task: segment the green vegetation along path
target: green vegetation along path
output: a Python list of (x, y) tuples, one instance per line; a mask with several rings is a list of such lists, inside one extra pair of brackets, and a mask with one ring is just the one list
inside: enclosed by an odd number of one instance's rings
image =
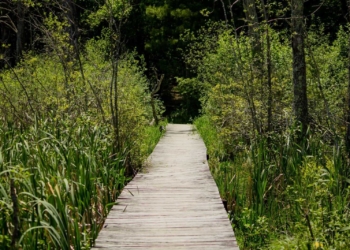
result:
[(147, 165), (125, 188), (110, 212), (96, 241), (94, 249), (201, 249), (215, 250), (220, 249), (239, 249), (231, 226), (216, 185), (211, 175), (206, 158), (206, 148), (203, 141), (198, 134), (194, 133), (192, 125), (181, 125), (169, 124), (165, 134), (149, 157)]

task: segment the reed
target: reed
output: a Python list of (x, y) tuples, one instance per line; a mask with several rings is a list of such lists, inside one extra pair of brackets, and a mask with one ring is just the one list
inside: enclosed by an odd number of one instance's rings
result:
[[(220, 139), (214, 126), (209, 123), (203, 122), (206, 118), (196, 119), (195, 123), (208, 148), (214, 151), (209, 151), (209, 163), (220, 192), (222, 198), (228, 201), (229, 214), (241, 249), (345, 249), (349, 244), (350, 229), (348, 225), (350, 218), (349, 168), (341, 139), (331, 144), (323, 142), (322, 136), (315, 133), (309, 133), (302, 142), (296, 140), (297, 129), (290, 128), (282, 134), (272, 136), (268, 139), (264, 137), (258, 137), (245, 147), (243, 151), (238, 152), (232, 157), (227, 156), (220, 159), (210, 156), (219, 154), (215, 150), (215, 145), (220, 145)], [(231, 152), (233, 149), (219, 149), (222, 156), (222, 152)], [(212, 135), (216, 133), (216, 137)]]
[[(0, 128), (0, 232), (0, 249), (90, 249), (100, 229), (109, 210), (115, 201), (128, 179), (125, 175), (124, 159), (126, 150), (114, 154), (110, 126), (101, 124), (93, 125), (88, 122), (72, 123), (68, 120), (64, 120), (59, 123), (53, 123), (48, 120), (39, 121), (27, 129), (19, 129), (9, 124)], [(143, 136), (151, 145), (155, 145), (161, 134), (158, 128), (148, 128), (148, 132), (153, 131)], [(152, 149), (147, 145), (147, 150), (143, 149), (146, 155)]]

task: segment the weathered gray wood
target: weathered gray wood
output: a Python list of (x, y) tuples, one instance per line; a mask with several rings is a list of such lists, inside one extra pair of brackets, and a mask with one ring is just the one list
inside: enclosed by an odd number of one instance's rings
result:
[(187, 249), (194, 250), (239, 249), (227, 215), (220, 198), (218, 190), (209, 170), (208, 164), (206, 160), (206, 148), (201, 138), (195, 133), (191, 125), (180, 125), (168, 124), (166, 132), (147, 161), (145, 168), (127, 185), (112, 208), (96, 241), (93, 250), (132, 249), (173, 249), (182, 250)]

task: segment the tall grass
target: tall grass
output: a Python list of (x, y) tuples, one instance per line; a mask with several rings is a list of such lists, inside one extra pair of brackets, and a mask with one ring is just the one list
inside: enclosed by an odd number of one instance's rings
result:
[[(48, 53), (38, 54), (32, 52), (24, 53), (22, 60), (13, 68), (5, 68), (0, 73), (0, 249), (87, 249), (92, 246), (105, 217), (120, 192), (132, 174), (136, 173), (161, 136), (158, 127), (148, 127), (153, 115), (149, 87), (150, 83), (145, 74), (145, 65), (136, 53), (124, 53), (118, 62), (118, 90), (112, 101), (118, 104), (118, 133), (110, 128), (112, 114), (110, 88), (113, 66), (107, 55), (108, 51), (109, 35), (103, 33), (101, 39), (92, 39), (86, 42), (78, 60), (72, 58), (67, 51), (67, 57), (58, 55), (56, 50), (48, 49)], [(162, 112), (161, 102), (157, 99), (156, 104), (157, 116)], [(118, 142), (112, 137), (117, 134)]]
[[(219, 146), (220, 154), (216, 151), (215, 145), (220, 145), (220, 137), (214, 136), (217, 130), (208, 121), (207, 117), (203, 116), (195, 121), (196, 126), (204, 140), (208, 148), (211, 169), (223, 199), (227, 199), (230, 217), (241, 249), (348, 249), (350, 242), (349, 238), (350, 234), (350, 210), (349, 167), (343, 152), (342, 141), (336, 141), (332, 144), (328, 144), (322, 141), (322, 136), (311, 132), (302, 144), (296, 142), (295, 130), (290, 129), (282, 134), (270, 137), (269, 141), (265, 138), (257, 138), (249, 144), (243, 150), (237, 151), (235, 155), (227, 157), (217, 157), (222, 154), (222, 150)], [(231, 153), (231, 148), (225, 151)]]
[[(36, 121), (34, 125), (26, 129), (18, 129), (9, 124), (0, 127), (0, 228), (1, 232), (0, 241), (0, 249), (87, 249), (91, 247), (103, 223), (104, 219), (126, 182), (124, 161), (125, 157), (124, 153), (113, 154), (112, 141), (110, 127), (106, 125), (93, 125), (86, 119), (79, 124), (64, 120), (56, 124), (49, 120), (41, 121)], [(146, 136), (148, 143), (155, 145), (161, 134), (157, 128), (150, 128), (153, 132)], [(143, 149), (145, 153), (149, 153), (151, 148)], [(15, 234), (16, 229), (20, 234)]]

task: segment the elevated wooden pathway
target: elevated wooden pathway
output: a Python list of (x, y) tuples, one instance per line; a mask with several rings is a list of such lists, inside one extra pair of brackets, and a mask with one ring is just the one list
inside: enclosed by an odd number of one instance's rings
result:
[(181, 125), (169, 124), (164, 135), (149, 158), (147, 166), (139, 173), (135, 177), (125, 188), (110, 212), (105, 222), (104, 227), (97, 238), (94, 250), (119, 249), (185, 249), (194, 250), (239, 249), (231, 226), (216, 185), (211, 175), (206, 158), (206, 148), (200, 136), (194, 132), (192, 125)]

